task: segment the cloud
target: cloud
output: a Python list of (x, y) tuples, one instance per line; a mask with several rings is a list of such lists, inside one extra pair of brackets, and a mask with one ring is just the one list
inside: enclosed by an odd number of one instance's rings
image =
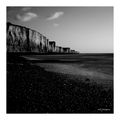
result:
[(23, 6), (22, 11), (27, 11), (31, 9), (31, 7), (24, 7)]
[(60, 11), (61, 12), (56, 12), (51, 16), (46, 19), (48, 20), (53, 20), (58, 18), (64, 14), (64, 12)]
[(54, 27), (58, 27), (60, 25), (56, 23), (53, 24)]
[(29, 21), (34, 18), (38, 17), (37, 14), (30, 12), (26, 12), (28, 13), (24, 13), (23, 15), (16, 14), (18, 15), (16, 16), (18, 20), (23, 21), (21, 22), (25, 22)]

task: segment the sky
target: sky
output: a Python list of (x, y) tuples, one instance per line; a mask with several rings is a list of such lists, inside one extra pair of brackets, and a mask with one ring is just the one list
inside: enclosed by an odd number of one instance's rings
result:
[(30, 7), (26, 6), (28, 7), (7, 7), (7, 22), (9, 22), (23, 26), (25, 26), (37, 31), (46, 36), (51, 41), (55, 41), (57, 45), (57, 46), (68, 47), (82, 53), (113, 53), (113, 7), (34, 7)]

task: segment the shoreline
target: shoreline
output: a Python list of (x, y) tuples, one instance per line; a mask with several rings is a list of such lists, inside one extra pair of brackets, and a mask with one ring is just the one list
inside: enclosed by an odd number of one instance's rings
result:
[(79, 82), (80, 78), (85, 78), (81, 81), (84, 82), (86, 82), (86, 79), (89, 79), (88, 82), (89, 80), (89, 83), (97, 82), (95, 83), (99, 85), (100, 83), (103, 87), (104, 85), (106, 90), (107, 89), (112, 88), (113, 82), (112, 84), (113, 80), (113, 77), (111, 75), (105, 74), (104, 73), (93, 70), (90, 70), (86, 68), (80, 67), (77, 66), (77, 64), (73, 65), (72, 64), (58, 63), (35, 63), (37, 64), (32, 64), (38, 66), (42, 68), (44, 68), (45, 71), (56, 73), (60, 74), (60, 73), (64, 75), (67, 75), (71, 77), (73, 77), (71, 76), (75, 77)]
[[(7, 113), (113, 113), (113, 89), (110, 89), (106, 91), (101, 85), (97, 85), (96, 83), (90, 84), (88, 79), (86, 79), (86, 82), (79, 81), (73, 76), (57, 73), (45, 71), (45, 69), (35, 65), (31, 65), (31, 62), (23, 58), (12, 58), (12, 60), (8, 59), (7, 62)], [(81, 76), (79, 79), (83, 79), (85, 78)], [(107, 111), (102, 110), (107, 108)]]

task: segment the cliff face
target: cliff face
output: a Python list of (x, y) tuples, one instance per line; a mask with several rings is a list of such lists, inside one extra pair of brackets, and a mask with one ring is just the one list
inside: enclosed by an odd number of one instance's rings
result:
[(55, 49), (56, 53), (63, 53), (63, 48), (59, 46), (56, 46)]
[(29, 30), (23, 27), (15, 26), (9, 23), (7, 23), (7, 51), (10, 52), (15, 52), (24, 51), (22, 52), (27, 51), (28, 51), (29, 46), (28, 42), (29, 44), (28, 36), (29, 38)]
[(49, 43), (48, 45), (49, 42), (47, 38), (38, 32), (25, 27), (20, 26), (11, 24), (12, 23), (7, 23), (7, 52), (41, 52), (39, 53), (47, 52), (49, 47)]
[(70, 48), (63, 48), (63, 52), (66, 53), (70, 53)]
[(56, 45), (54, 41), (49, 41), (49, 52), (56, 52), (55, 49)]
[(59, 46), (56, 46), (56, 45), (55, 41), (48, 41), (50, 40), (45, 37), (45, 36), (34, 30), (32, 30), (28, 28), (22, 26), (16, 25), (9, 23), (7, 23), (7, 52), (31, 52), (46, 53), (50, 52), (51, 53), (55, 52), (58, 53), (75, 53), (75, 51), (71, 52), (70, 49), (71, 48), (63, 48)]

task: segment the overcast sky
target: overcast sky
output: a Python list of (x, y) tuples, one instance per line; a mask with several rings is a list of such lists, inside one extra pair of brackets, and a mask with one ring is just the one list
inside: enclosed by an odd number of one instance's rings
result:
[(41, 33), (51, 40), (52, 41), (56, 41), (57, 45), (65, 47), (69, 47), (78, 51), (87, 53), (94, 52), (113, 52), (113, 8), (111, 7), (8, 7), (7, 10), (7, 21), (12, 23), (17, 24), (28, 27), (37, 31)]

